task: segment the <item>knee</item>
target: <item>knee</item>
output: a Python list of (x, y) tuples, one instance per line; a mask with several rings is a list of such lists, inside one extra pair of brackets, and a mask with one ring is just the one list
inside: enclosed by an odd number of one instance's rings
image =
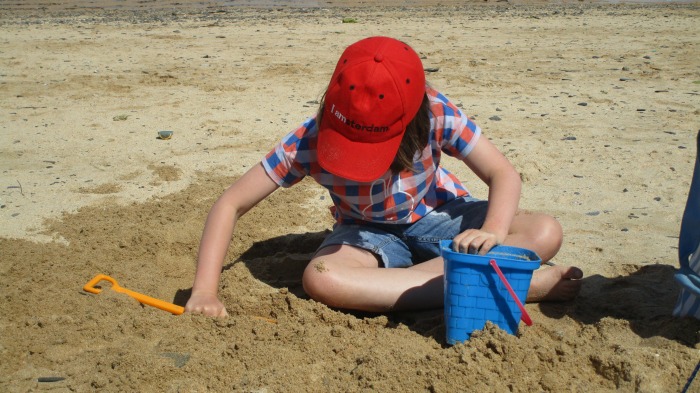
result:
[(539, 219), (538, 227), (539, 229), (536, 234), (535, 243), (539, 245), (539, 247), (543, 251), (541, 256), (545, 260), (547, 260), (554, 256), (559, 250), (563, 241), (563, 229), (558, 220), (548, 215), (542, 215)]
[(563, 240), (563, 228), (558, 220), (551, 216), (546, 215), (543, 217), (542, 232), (542, 237), (549, 240), (552, 243), (556, 244), (557, 249), (560, 247)]
[(314, 300), (331, 306), (335, 304), (336, 293), (339, 283), (334, 273), (325, 266), (323, 260), (312, 260), (307, 266), (303, 273), (302, 282), (303, 288), (306, 294)]

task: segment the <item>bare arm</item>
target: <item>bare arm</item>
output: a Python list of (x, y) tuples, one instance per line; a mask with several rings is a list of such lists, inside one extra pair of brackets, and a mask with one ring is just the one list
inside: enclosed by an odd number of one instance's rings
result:
[(229, 187), (213, 205), (208, 215), (200, 244), (196, 274), (192, 290), (192, 294), (185, 308), (186, 312), (218, 317), (227, 315), (225, 308), (218, 298), (217, 294), (221, 271), (226, 254), (237, 220), (258, 203), (264, 199), (279, 187), (266, 173), (261, 163), (253, 167)]
[(494, 246), (503, 242), (508, 234), (513, 218), (517, 212), (521, 189), (521, 181), (518, 173), (507, 159), (489, 140), (482, 135), (477, 144), (464, 161), (475, 174), (489, 186), (489, 204), (485, 221), (480, 230), (468, 230), (455, 237), (454, 241), (455, 249), (462, 252), (477, 251), (483, 255)]

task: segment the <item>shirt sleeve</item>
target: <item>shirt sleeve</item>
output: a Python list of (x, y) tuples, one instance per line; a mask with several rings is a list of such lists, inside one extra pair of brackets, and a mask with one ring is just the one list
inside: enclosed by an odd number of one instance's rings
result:
[(431, 106), (434, 114), (436, 124), (435, 128), (436, 134), (439, 140), (440, 148), (445, 154), (463, 160), (469, 154), (476, 144), (481, 134), (481, 128), (446, 98), (438, 93), (439, 104)]
[(309, 172), (311, 162), (315, 157), (316, 122), (313, 117), (296, 129), (288, 134), (263, 158), (262, 163), (264, 168), (271, 179), (281, 186), (286, 188), (292, 186), (302, 180)]

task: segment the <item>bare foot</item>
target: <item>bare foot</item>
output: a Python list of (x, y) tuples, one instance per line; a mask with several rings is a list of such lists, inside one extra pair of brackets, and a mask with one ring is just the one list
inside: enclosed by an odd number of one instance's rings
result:
[(579, 268), (575, 267), (556, 266), (556, 265), (534, 272), (526, 301), (531, 302), (558, 301), (566, 301), (575, 298), (578, 294), (581, 288), (583, 273)]

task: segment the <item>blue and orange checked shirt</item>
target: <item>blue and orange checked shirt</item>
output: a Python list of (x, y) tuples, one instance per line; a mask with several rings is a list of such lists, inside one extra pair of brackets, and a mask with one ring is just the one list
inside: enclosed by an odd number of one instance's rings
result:
[(291, 187), (308, 175), (328, 190), (334, 205), (331, 209), (337, 223), (347, 224), (364, 222), (406, 224), (415, 222), (439, 206), (458, 197), (469, 195), (468, 191), (454, 175), (439, 165), (442, 152), (462, 160), (471, 152), (481, 134), (480, 128), (466, 116), (442, 94), (431, 88), (425, 88), (430, 101), (430, 120), (431, 128), (429, 142), (425, 149), (414, 157), (414, 172), (405, 171), (395, 174), (389, 170), (380, 178), (372, 182), (357, 182), (336, 176), (326, 171), (318, 164), (316, 152), (318, 129), (315, 117), (310, 118), (298, 128), (285, 136), (263, 159), (262, 163), (269, 176), (281, 187)]

